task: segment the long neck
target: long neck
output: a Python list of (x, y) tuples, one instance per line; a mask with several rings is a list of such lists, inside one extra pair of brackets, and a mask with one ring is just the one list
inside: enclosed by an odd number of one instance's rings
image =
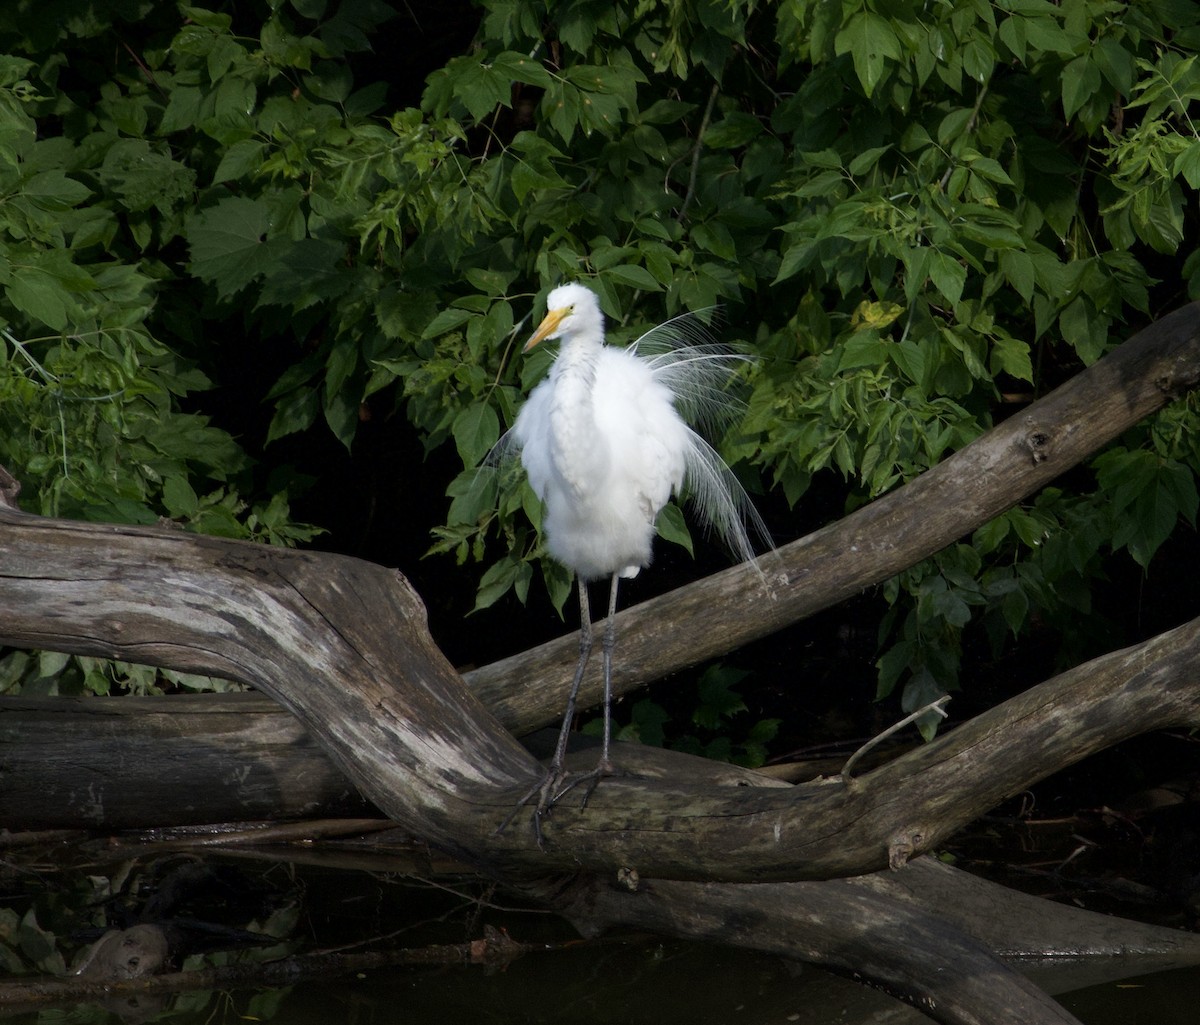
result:
[(587, 493), (595, 478), (593, 466), (595, 459), (604, 457), (595, 444), (595, 418), (594, 397), (597, 366), (603, 343), (597, 339), (578, 336), (565, 341), (553, 368), (557, 378), (554, 394), (554, 401), (550, 414), (553, 426), (551, 434), (554, 459), (560, 471), (577, 493)]

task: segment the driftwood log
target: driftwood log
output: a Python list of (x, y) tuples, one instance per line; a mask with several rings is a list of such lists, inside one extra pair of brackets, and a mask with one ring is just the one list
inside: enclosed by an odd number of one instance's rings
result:
[[(1200, 620), (1070, 671), (959, 727), (938, 741), (850, 782), (830, 779), (792, 787), (733, 787), (634, 777), (606, 780), (583, 811), (566, 801), (554, 809), (540, 850), (522, 817), (501, 833), (497, 828), (541, 772), (513, 735), (554, 719), (575, 654), (569, 638), (472, 674), (466, 687), (429, 638), (420, 601), (398, 574), (351, 559), (271, 549), (153, 529), (53, 521), (0, 509), (0, 643), (111, 657), (226, 677), (253, 685), (293, 713), (360, 793), (415, 836), (592, 923), (631, 922), (757, 945), (810, 914), (795, 881), (851, 876), (906, 863), (1003, 798), (1077, 759), (1133, 734), (1170, 725), (1200, 725), (1200, 692), (1193, 670), (1200, 650)], [(1200, 310), (1193, 304), (1146, 329), (1099, 363), (903, 488), (761, 561), (769, 593), (744, 566), (623, 613), (619, 689), (746, 642), (886, 579), (992, 518), (1200, 381)], [(987, 992), (961, 982), (937, 998), (945, 973), (917, 980), (910, 948), (883, 962), (859, 954), (854, 961), (919, 1001), (937, 1021), (988, 1021), (988, 992), (1006, 994), (1005, 1020), (1070, 1021), (1038, 991), (1000, 971)], [(876, 899), (858, 906), (841, 882), (840, 905), (858, 943), (882, 937), (871, 923), (888, 920), (886, 945), (941, 929), (908, 906), (890, 918)], [(635, 893), (616, 890), (610, 883), (618, 869), (643, 881)], [(811, 912), (813, 936), (832, 930), (828, 910)], [(974, 976), (972, 942), (949, 941)], [(791, 889), (778, 892), (729, 884), (770, 881)], [(815, 940), (807, 956), (830, 955)], [(734, 907), (751, 914), (730, 925)]]

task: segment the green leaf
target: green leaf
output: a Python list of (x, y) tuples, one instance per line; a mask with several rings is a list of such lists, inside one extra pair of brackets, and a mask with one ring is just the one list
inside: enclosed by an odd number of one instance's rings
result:
[(265, 271), (271, 252), (267, 245), (267, 234), (270, 224), (270, 211), (264, 202), (240, 197), (229, 197), (221, 200), (212, 207), (190, 218), (187, 225), (186, 234), (190, 247), (192, 269), (198, 276), (214, 285), (220, 298), (230, 298)]
[(1096, 317), (1090, 300), (1084, 296), (1080, 296), (1070, 302), (1059, 317), (1059, 325), (1065, 340), (1074, 348), (1086, 365), (1090, 365), (1096, 361), (1103, 352), (1107, 339), (1107, 330), (1102, 330), (1101, 324)]
[(247, 177), (251, 177), (261, 169), (266, 149), (263, 143), (253, 139), (246, 139), (234, 143), (224, 152), (213, 176), (212, 185)]
[(630, 713), (636, 741), (651, 746), (662, 747), (665, 741), (664, 726), (671, 719), (663, 707), (649, 699), (642, 699), (634, 703)]
[(999, 264), (1002, 272), (1008, 281), (1027, 304), (1032, 300), (1035, 284), (1035, 270), (1033, 261), (1028, 253), (1016, 250), (1004, 250), (999, 255)]
[(735, 149), (742, 148), (762, 132), (762, 127), (758, 119), (747, 113), (734, 111), (709, 126), (704, 135), (703, 140), (704, 145), (716, 149)]
[(553, 80), (551, 75), (539, 61), (520, 53), (505, 51), (492, 58), (491, 67), (495, 72), (506, 75), (512, 80), (535, 86), (544, 89), (550, 86)]
[(1068, 63), (1062, 73), (1061, 94), (1065, 117), (1070, 120), (1079, 109), (1099, 90), (1101, 82), (1100, 72), (1095, 62), (1090, 55), (1084, 55)]
[[(935, 701), (947, 693), (950, 681), (941, 682), (928, 667), (921, 667), (904, 686), (901, 707), (905, 712), (910, 713)], [(926, 742), (931, 741), (935, 735), (941, 719), (936, 713), (929, 713), (918, 721), (918, 728)]]
[(472, 611), (476, 612), (488, 608), (530, 575), (531, 569), (528, 564), (521, 561), (514, 556), (510, 555), (501, 558), (484, 573), (477, 591), (475, 605)]
[(650, 272), (641, 266), (630, 264), (623, 264), (608, 268), (606, 274), (611, 278), (621, 283), (641, 290), (654, 292), (661, 291), (662, 287)]
[(881, 157), (892, 149), (892, 144), (870, 148), (855, 156), (848, 165), (849, 172), (856, 176), (862, 176), (875, 167)]
[(929, 276), (935, 287), (952, 307), (957, 305), (961, 299), (967, 276), (967, 269), (961, 262), (941, 250), (933, 249), (930, 253), (928, 268)]
[(930, 364), (931, 356), (928, 348), (911, 339), (905, 339), (887, 349), (888, 354), (900, 369), (917, 385), (924, 386), (931, 368)]
[(1023, 341), (1009, 337), (1001, 336), (992, 339), (992, 350), (990, 362), (990, 368), (993, 374), (1004, 372), (1017, 379), (1033, 383), (1033, 370), (1029, 345)]
[(88, 187), (69, 177), (62, 170), (52, 170), (37, 174), (22, 184), (20, 193), (44, 209), (60, 211), (76, 206), (93, 193)]
[(220, 32), (228, 32), (232, 23), (232, 17), (227, 14), (189, 5), (181, 5), (181, 12), (191, 21), (198, 25)]
[(690, 555), (694, 555), (692, 539), (683, 514), (680, 508), (674, 502), (670, 502), (661, 511), (656, 522), (656, 528), (658, 535), (667, 541), (682, 546)]
[(841, 373), (845, 371), (863, 367), (880, 367), (888, 360), (889, 349), (874, 330), (864, 330), (851, 337), (844, 343), (840, 357), (837, 363), (837, 372)]
[(499, 437), (499, 420), (493, 408), (484, 402), (476, 402), (461, 411), (454, 421), (452, 431), (460, 458), (466, 467), (475, 467), (496, 443)]
[(466, 310), (455, 308), (448, 308), (440, 311), (426, 326), (421, 337), (427, 339), (435, 338), (454, 330), (471, 319), (476, 315)]
[(185, 477), (173, 475), (164, 480), (162, 489), (163, 502), (170, 516), (177, 519), (187, 519), (195, 515), (199, 509), (199, 500), (195, 491)]
[(56, 331), (66, 330), (73, 303), (58, 280), (35, 266), (16, 269), (11, 281), (4, 288), (9, 302), (35, 320), (45, 324)]
[(869, 12), (859, 12), (853, 16), (838, 33), (835, 40), (835, 52), (839, 55), (851, 53), (856, 73), (867, 96), (871, 96), (884, 75), (888, 58), (897, 62), (901, 57), (901, 49), (899, 41), (889, 22), (879, 15)]
[(1176, 157), (1172, 169), (1172, 173), (1177, 176), (1182, 175), (1193, 190), (1200, 191), (1200, 140), (1192, 142), (1181, 152)]
[(1106, 36), (1099, 40), (1092, 52), (1096, 65), (1114, 90), (1127, 98), (1132, 93), (1135, 77), (1135, 63), (1133, 55), (1114, 36)]
[(304, 386), (281, 398), (276, 404), (276, 409), (268, 430), (267, 443), (290, 434), (306, 430), (314, 423), (319, 407), (318, 394), (315, 388)]

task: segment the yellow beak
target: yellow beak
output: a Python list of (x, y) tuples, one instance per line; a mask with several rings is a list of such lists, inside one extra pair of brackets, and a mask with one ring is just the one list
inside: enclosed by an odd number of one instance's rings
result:
[(554, 333), (564, 318), (570, 311), (570, 306), (548, 311), (544, 318), (534, 333), (525, 344), (523, 351), (527, 352), (542, 341)]

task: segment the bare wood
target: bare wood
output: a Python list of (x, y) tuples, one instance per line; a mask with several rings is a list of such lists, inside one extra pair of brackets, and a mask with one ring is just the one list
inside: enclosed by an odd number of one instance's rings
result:
[(713, 940), (818, 963), (861, 978), (866, 977), (916, 1006), (932, 1019), (949, 1025), (994, 1025), (998, 1022), (1020, 1022), (1026, 1025), (1069, 1025), (1077, 1020), (1030, 981), (1005, 964), (978, 941), (942, 917), (883, 893), (863, 890), (854, 880), (838, 880), (822, 884), (786, 883), (736, 887), (654, 880), (632, 893), (614, 886), (588, 885), (579, 898), (579, 910), (591, 922), (610, 920), (692, 939)]
[[(865, 973), (919, 1004), (921, 996), (935, 993), (943, 1021), (1063, 1021), (1054, 1005), (1014, 978), (1005, 965), (1037, 980), (1051, 992), (1200, 963), (1200, 936), (1123, 920), (1020, 894), (925, 857), (902, 873), (882, 872), (845, 882), (751, 886), (686, 884), (673, 889), (655, 882), (611, 894), (612, 879), (579, 880), (565, 891), (533, 885), (527, 892), (573, 915), (584, 934), (592, 935), (608, 926), (642, 928), (762, 949), (861, 976)], [(246, 831), (238, 841), (227, 833), (222, 839), (223, 855), (405, 874), (431, 875), (428, 854), (390, 833), (365, 848), (360, 840), (331, 840), (281, 850), (274, 837)], [(116, 862), (169, 850), (201, 850), (206, 838), (170, 835), (141, 845), (99, 844), (90, 857)], [(32, 988), (0, 987), (0, 1006), (19, 999), (59, 1001), (73, 997), (73, 983), (43, 985), (49, 980), (35, 980)], [(964, 976), (988, 981), (978, 992), (961, 983)], [(1048, 1019), (1026, 1006), (1031, 999), (1052, 1013)], [(167, 978), (165, 986), (187, 986), (187, 977)], [(445, 864), (440, 870), (459, 876), (463, 867)], [(313, 835), (326, 834), (331, 823), (317, 824)], [(941, 1000), (948, 979), (953, 1000)], [(643, 894), (651, 901), (649, 912), (639, 902)], [(147, 979), (151, 992), (159, 984)]]
[(43, 829), (84, 825), (111, 830), (170, 824), (179, 825), (336, 815), (361, 817), (370, 808), (299, 722), (266, 695), (249, 693), (184, 695), (167, 698), (0, 698), (0, 820), (8, 829)]
[(0, 506), (15, 510), (18, 508), (16, 500), (21, 490), (21, 483), (4, 467), (0, 465)]
[[(849, 784), (829, 783), (754, 792), (625, 778), (605, 782), (583, 816), (568, 800), (560, 803), (547, 827), (552, 849), (539, 852), (519, 824), (497, 836), (494, 829), (539, 775), (534, 762), (464, 688), (429, 637), (421, 604), (400, 575), (348, 558), (285, 551), (162, 530), (53, 521), (0, 511), (0, 643), (114, 657), (241, 679), (272, 695), (314, 733), (355, 787), (404, 827), (472, 863), (545, 870), (633, 866), (646, 876), (743, 880), (819, 878), (864, 872), (916, 855), (1005, 796), (1122, 736), (1162, 726), (1196, 722), (1199, 694), (1191, 668), (1200, 652), (1196, 623), (1075, 670), (962, 727), (942, 741)], [(903, 489), (783, 552), (779, 567), (766, 566), (777, 596), (719, 642), (723, 646), (813, 610), (813, 592), (827, 604), (926, 555), (1058, 473), (1125, 423), (1134, 421), (1198, 379), (1197, 306), (1189, 307), (1148, 329), (1079, 378)], [(644, 670), (641, 653), (661, 645), (695, 659), (712, 640), (711, 611), (742, 602), (757, 584), (744, 567), (655, 605), (628, 657), (635, 677)]]
[[(372, 810), (313, 737), (290, 713), (264, 694), (247, 692), (156, 697), (0, 697), (0, 823), (9, 830), (40, 830), (81, 826), (110, 830), (323, 817), (363, 816)], [(684, 778), (713, 785), (761, 785), (772, 781), (748, 770), (638, 745), (624, 754), (623, 765), (643, 776)]]
[[(915, 854), (930, 850), (967, 822), (1050, 773), (1126, 738), (1171, 724), (1200, 724), (1200, 619), (1147, 642), (1088, 662), (1003, 703), (940, 738), (848, 783), (832, 780), (797, 786), (790, 791), (771, 789), (740, 790), (732, 800), (714, 791), (663, 784), (651, 796), (625, 780), (606, 781), (582, 815), (566, 802), (556, 808), (546, 833), (587, 867), (602, 868), (604, 864), (632, 865), (645, 875), (688, 879), (688, 864), (703, 864), (708, 878), (745, 881), (842, 877), (890, 865), (898, 867)], [(603, 838), (605, 856), (593, 861), (590, 853), (598, 820), (617, 833)], [(647, 860), (650, 834), (662, 833), (653, 860)]]
[(392, 818), (442, 848), (476, 861), (485, 845), (470, 834), (476, 796), (527, 788), (539, 774), (535, 762), (465, 689), (428, 634), (423, 606), (401, 575), (354, 559), (284, 550), (166, 530), (50, 520), (0, 509), (0, 643), (102, 656), (205, 673), (248, 683), (275, 698), (321, 741), (340, 771)]
[(822, 878), (870, 871), (920, 853), (1012, 792), (1127, 735), (1162, 726), (1200, 722), (1194, 667), (1200, 656), (1200, 621), (1074, 670), (971, 721), (943, 739), (846, 785), (832, 782), (780, 789), (710, 787), (627, 778), (605, 781), (584, 814), (564, 800), (547, 823), (550, 850), (539, 851), (521, 824), (494, 835), (516, 798), (539, 777), (534, 762), (467, 692), (429, 639), (419, 602), (397, 575), (351, 559), (299, 553), (151, 529), (70, 523), (0, 512), (0, 642), (111, 656), (238, 678), (255, 684), (293, 711), (360, 791), (403, 827), (474, 864), (570, 870), (628, 865), (648, 876), (740, 880)]
[[(623, 693), (681, 668), (720, 655), (802, 619), (884, 581), (1001, 514), (1119, 436), (1124, 431), (1200, 383), (1200, 303), (1193, 303), (1150, 325), (1089, 368), (906, 485), (843, 519), (758, 560), (772, 589), (767, 598), (756, 575), (743, 566), (733, 568), (619, 613), (617, 625), (621, 658), (614, 664), (614, 692)], [(578, 655), (578, 635), (570, 635), (464, 675), (470, 687), (499, 719), (519, 735), (550, 722), (561, 712)], [(598, 670), (586, 676), (580, 695), (581, 708), (601, 701), (602, 683)], [(524, 685), (536, 677), (538, 687)]]
[[(649, 924), (658, 920), (677, 934), (710, 935), (720, 919), (729, 935), (756, 946), (752, 933), (784, 929), (829, 943), (828, 921), (843, 913), (847, 937), (875, 941), (876, 952), (915, 934), (946, 944), (943, 926), (900, 901), (886, 914), (887, 898), (842, 889), (840, 901), (819, 912), (810, 904), (793, 917), (777, 907), (791, 889), (709, 886), (669, 881), (697, 877), (752, 881), (821, 878), (903, 863), (1014, 790), (1127, 735), (1171, 724), (1200, 725), (1200, 695), (1194, 668), (1200, 655), (1200, 620), (1056, 678), (929, 745), (857, 780), (783, 788), (728, 789), (633, 779), (606, 781), (584, 815), (564, 801), (548, 822), (549, 851), (536, 851), (526, 830), (514, 828), (497, 837), (494, 827), (538, 773), (531, 760), (465, 690), (428, 638), (420, 603), (398, 576), (349, 559), (284, 552), (161, 531), (47, 521), (0, 510), (0, 642), (115, 657), (230, 677), (257, 685), (296, 714), (359, 789), (404, 826), (473, 863), (499, 871), (633, 870), (650, 880), (633, 904), (592, 877), (580, 879), (581, 911)], [(1026, 414), (1019, 428), (1001, 429), (903, 491), (911, 505), (883, 502), (800, 544), (769, 574), (777, 593), (770, 608), (791, 617), (813, 611), (803, 587), (820, 580), (826, 596), (852, 591), (913, 561), (1011, 504), (1014, 481), (1028, 492), (1070, 465), (1047, 457), (1080, 448), (1079, 437), (1100, 431), (1096, 382), (1111, 384), (1130, 423), (1142, 416), (1155, 388), (1167, 393), (1196, 381), (1196, 308), (1156, 326), (1154, 355), (1117, 359), (1062, 409), (1048, 398), (1039, 415), (1066, 417), (1053, 431)], [(1070, 1021), (1012, 978), (997, 973), (970, 939), (952, 938), (965, 976), (934, 992), (905, 948), (853, 967), (906, 986), (919, 1002), (936, 992), (941, 1021), (970, 1022), (985, 994), (971, 987), (986, 977), (1005, 994), (1007, 1014), (1029, 1022)], [(726, 597), (676, 607), (714, 634), (707, 612), (745, 592), (721, 588)], [(767, 900), (762, 924), (730, 916), (745, 911), (749, 889)], [(1007, 483), (972, 491), (990, 472)], [(1106, 430), (1121, 419), (1108, 409), (1101, 413)], [(878, 943), (882, 921), (897, 941)], [(700, 657), (693, 637), (687, 658)]]

